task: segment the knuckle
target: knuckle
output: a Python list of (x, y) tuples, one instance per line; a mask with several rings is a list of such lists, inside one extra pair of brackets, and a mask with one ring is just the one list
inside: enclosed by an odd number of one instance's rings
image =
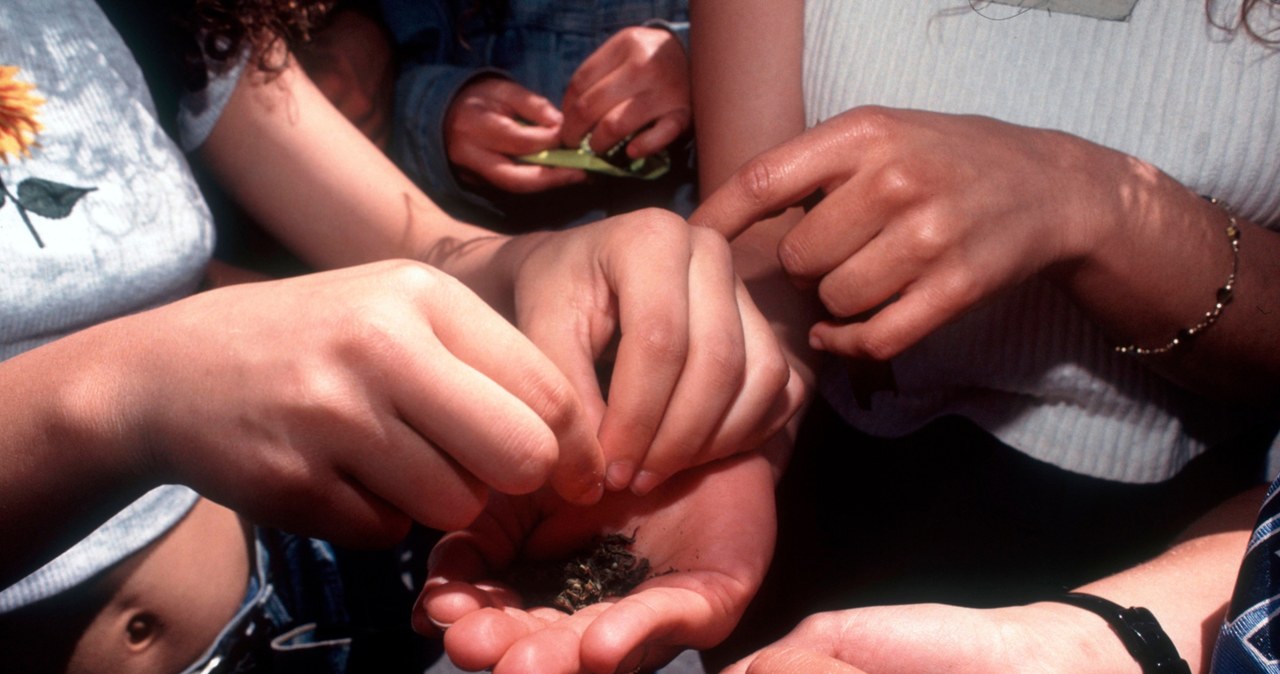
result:
[(887, 203), (901, 204), (914, 201), (921, 192), (919, 180), (915, 171), (905, 164), (899, 161), (894, 161), (882, 166), (869, 177), (868, 193), (876, 195), (877, 199)]
[(954, 242), (950, 234), (950, 230), (943, 221), (937, 218), (926, 217), (917, 219), (906, 228), (905, 235), (905, 253), (912, 259), (918, 262), (924, 262), (937, 260), (945, 255), (953, 248)]
[(849, 308), (853, 300), (849, 289), (844, 284), (832, 281), (830, 276), (819, 283), (817, 291), (818, 297), (823, 306), (827, 308), (829, 312), (838, 317), (847, 317), (853, 313)]
[(810, 261), (813, 256), (812, 246), (807, 238), (795, 235), (787, 234), (780, 242), (777, 248), (777, 255), (780, 264), (789, 275), (796, 276), (808, 276), (810, 272)]
[(660, 211), (663, 217), (673, 222), (673, 226), (679, 226), (687, 230), (692, 238), (694, 247), (699, 253), (704, 255), (715, 256), (717, 263), (732, 264), (732, 251), (730, 245), (725, 237), (717, 231), (709, 228), (699, 227), (684, 227), (688, 224), (682, 219), (672, 213), (665, 211)]
[(768, 390), (772, 390), (776, 393), (784, 391), (792, 380), (792, 370), (784, 355), (779, 351), (771, 356), (751, 365), (752, 370), (759, 379), (762, 387)]
[(715, 386), (738, 388), (745, 379), (747, 360), (743, 341), (727, 336), (721, 337), (708, 337), (699, 347), (703, 352), (701, 357), (706, 363), (707, 375)]
[(537, 377), (530, 387), (531, 406), (544, 422), (557, 436), (572, 427), (580, 415), (577, 399), (567, 381), (548, 381), (542, 377)]
[(567, 119), (585, 120), (589, 120), (593, 118), (593, 97), (587, 92), (577, 91), (574, 95), (571, 101), (563, 112)]
[(667, 245), (687, 241), (694, 231), (681, 217), (674, 213), (666, 210), (650, 207), (633, 213), (625, 222), (628, 226), (638, 230), (635, 234), (641, 237), (641, 241), (652, 242), (660, 242)]
[(765, 157), (755, 157), (747, 162), (734, 176), (737, 189), (745, 200), (753, 206), (760, 207), (771, 205), (775, 199), (774, 195), (781, 177), (778, 173), (778, 169)]
[(678, 325), (674, 319), (658, 316), (635, 329), (634, 337), (642, 352), (652, 359), (661, 362), (683, 362), (688, 354), (688, 339), (683, 325)]

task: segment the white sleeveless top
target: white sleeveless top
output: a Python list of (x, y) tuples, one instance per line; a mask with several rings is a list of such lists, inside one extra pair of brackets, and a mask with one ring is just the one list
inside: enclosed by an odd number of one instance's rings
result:
[[(1201, 0), (1138, 0), (1128, 20), (1118, 21), (969, 0), (817, 0), (806, 2), (804, 84), (807, 121), (812, 125), (858, 105), (872, 104), (989, 116), (1021, 125), (1059, 129), (1147, 160), (1199, 193), (1215, 195), (1252, 220), (1275, 227), (1280, 221), (1280, 58), (1243, 34), (1233, 36), (1210, 25)], [(1094, 326), (1052, 286), (1034, 279), (934, 334), (893, 361), (898, 393), (876, 392), (870, 411), (858, 408), (844, 372), (827, 372), (822, 390), (853, 426), (878, 435), (900, 436), (941, 415), (958, 414), (974, 420), (1004, 442), (1036, 458), (1085, 475), (1130, 482), (1154, 482), (1173, 476), (1191, 458), (1260, 421), (1187, 393), (1146, 369), (1137, 359), (1115, 355)]]

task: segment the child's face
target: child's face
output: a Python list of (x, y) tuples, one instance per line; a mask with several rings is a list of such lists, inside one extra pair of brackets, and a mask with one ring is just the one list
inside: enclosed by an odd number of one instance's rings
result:
[(163, 538), (111, 571), (108, 582), (117, 583), (118, 588), (90, 624), (78, 642), (69, 663), (68, 672), (177, 673), (192, 663), (210, 646), (223, 626), (233, 617), (245, 595), (251, 564), (245, 529), (234, 512), (202, 499), (192, 511)]

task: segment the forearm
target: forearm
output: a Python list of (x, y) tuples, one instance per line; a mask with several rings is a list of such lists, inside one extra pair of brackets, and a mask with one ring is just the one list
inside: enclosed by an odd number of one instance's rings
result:
[(0, 443), (0, 534), (6, 552), (0, 556), (0, 587), (6, 587), (74, 543), (154, 484), (142, 474), (147, 463), (128, 436), (133, 425), (122, 380), (129, 370), (130, 346), (138, 341), (115, 342), (118, 325), (106, 324), (58, 340), (0, 363), (0, 424), (6, 429)]
[[(1235, 583), (1247, 542), (1265, 489), (1258, 488), (1231, 499), (1202, 518), (1172, 548), (1151, 561), (1110, 577), (1085, 585), (1079, 591), (1102, 596), (1123, 606), (1140, 606), (1151, 610), (1194, 672), (1207, 672), (1213, 646)], [(1096, 648), (1120, 664), (1116, 671), (1138, 670), (1104, 621), (1081, 610), (1046, 603), (1052, 610), (1076, 612), (1079, 623), (1089, 625), (1091, 644), (1083, 645), (1084, 653)]]
[[(723, 184), (743, 163), (760, 153), (803, 132), (805, 126), (801, 82), (803, 3), (790, 0), (752, 0), (745, 2), (711, 0), (693, 3), (691, 10), (693, 96), (696, 118), (700, 189), (705, 196)], [(811, 384), (819, 355), (808, 347), (808, 328), (823, 314), (813, 293), (800, 291), (787, 277), (777, 261), (777, 243), (801, 215), (797, 208), (752, 227), (733, 240), (736, 270), (773, 326), (797, 371)]]
[(446, 215), (402, 173), (391, 161), (332, 106), (294, 64), (268, 82), (258, 72), (244, 75), (200, 154), (226, 191), (260, 224), (306, 262), (318, 268), (334, 268), (383, 259), (408, 258), (424, 260), (462, 278), (478, 274), (484, 263), (459, 252), (484, 248), (483, 241), (499, 238), (488, 230), (462, 223)]
[[(1075, 222), (1068, 226), (1068, 254), (1064, 263), (1049, 271), (1116, 344), (1158, 347), (1168, 345), (1180, 330), (1197, 325), (1214, 308), (1218, 291), (1227, 281), (1234, 263), (1226, 213), (1151, 166), (1116, 152), (1086, 153), (1080, 166), (1090, 170), (1074, 172), (1089, 185), (1078, 191), (1084, 200)], [(1273, 346), (1280, 341), (1280, 288), (1273, 281), (1280, 258), (1280, 235), (1238, 218), (1240, 237), (1238, 267), (1231, 301), (1224, 305), (1218, 320), (1194, 338), (1161, 355), (1137, 356), (1172, 379), (1207, 394), (1273, 408), (1280, 399), (1280, 357)], [(1070, 161), (1079, 144), (1064, 138), (1062, 160)]]

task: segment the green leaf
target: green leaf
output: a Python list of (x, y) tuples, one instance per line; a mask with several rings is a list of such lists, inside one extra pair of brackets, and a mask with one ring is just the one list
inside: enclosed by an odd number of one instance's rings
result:
[(670, 168), (670, 160), (665, 149), (650, 157), (632, 160), (626, 157), (624, 149), (635, 134), (629, 136), (602, 154), (593, 152), (590, 147), (591, 136), (589, 132), (583, 138), (578, 149), (563, 148), (546, 150), (536, 153), (520, 156), (515, 159), (526, 163), (585, 170), (617, 177), (634, 178), (653, 180), (667, 173)]
[(17, 199), (23, 207), (32, 212), (50, 219), (62, 219), (69, 215), (78, 201), (86, 194), (97, 189), (76, 187), (38, 178), (29, 178), (22, 181), (17, 187)]
[(648, 180), (656, 179), (667, 173), (670, 167), (670, 162), (665, 153), (642, 159), (632, 160), (625, 166), (615, 165), (602, 156), (589, 151), (566, 149), (545, 150), (537, 153), (517, 157), (518, 160), (526, 163), (580, 169), (617, 177), (636, 178)]

